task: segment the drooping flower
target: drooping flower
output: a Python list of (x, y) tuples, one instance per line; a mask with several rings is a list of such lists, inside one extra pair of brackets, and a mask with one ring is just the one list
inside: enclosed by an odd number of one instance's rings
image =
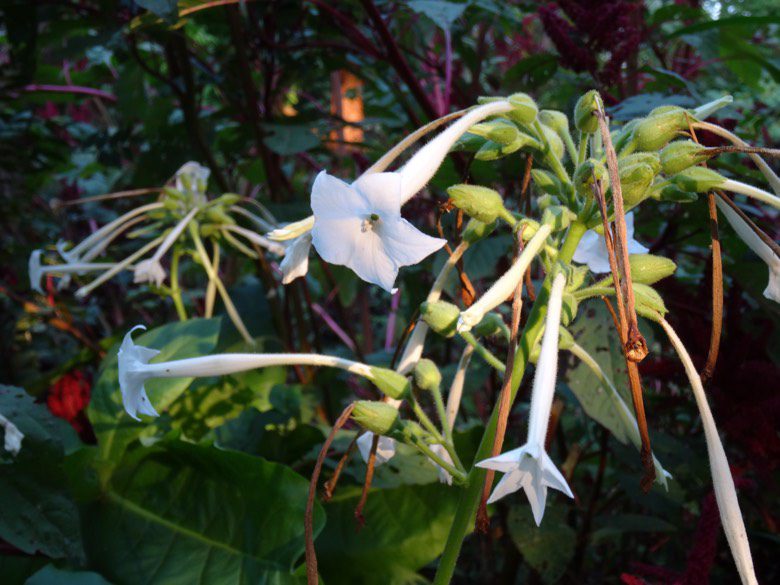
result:
[(425, 235), (401, 217), (401, 177), (395, 173), (380, 173), (362, 176), (351, 185), (329, 175), (324, 171), (317, 176), (312, 191), (311, 203), (315, 218), (315, 223), (312, 229), (312, 243), (322, 258), (333, 264), (349, 266), (361, 279), (391, 291), (400, 267), (419, 263), (423, 259), (445, 245), (445, 240)]
[(139, 325), (131, 329), (126, 335), (118, 352), (118, 376), (124, 407), (128, 414), (135, 420), (139, 420), (138, 413), (154, 416), (159, 416), (151, 404), (145, 389), (144, 384), (148, 376), (144, 375), (142, 366), (148, 364), (151, 359), (160, 353), (160, 351), (137, 345), (133, 342), (132, 334), (136, 329), (146, 330), (144, 326)]
[(494, 502), (501, 498), (522, 488), (527, 496), (537, 525), (541, 523), (544, 513), (548, 488), (556, 489), (573, 498), (570, 487), (545, 450), (545, 443), (556, 383), (560, 318), (563, 292), (566, 280), (561, 272), (554, 279), (550, 296), (540, 356), (537, 363), (533, 385), (527, 441), (523, 446), (491, 458), (478, 462), (477, 466), (502, 472), (504, 475), (489, 498), (488, 503)]
[[(377, 445), (375, 461), (374, 465), (377, 466), (385, 463), (395, 456), (396, 452), (396, 441), (390, 437), (380, 436)], [(364, 462), (368, 462), (373, 441), (375, 435), (373, 432), (367, 431), (360, 436), (356, 441), (358, 449)]]
[(152, 257), (138, 263), (134, 271), (134, 283), (154, 282), (157, 287), (161, 286), (165, 279), (166, 273), (159, 261), (175, 242), (199, 210), (196, 206), (190, 210), (169, 232)]
[(28, 271), (31, 289), (41, 294), (44, 294), (41, 284), (42, 277), (46, 274), (68, 275), (73, 273), (80, 274), (91, 272), (107, 270), (113, 268), (116, 264), (108, 263), (94, 263), (82, 262), (54, 265), (45, 265), (41, 263), (42, 250), (34, 250), (31, 254), (28, 261)]
[(197, 194), (205, 194), (210, 173), (210, 169), (194, 161), (189, 161), (180, 167), (175, 174), (175, 187), (178, 191), (185, 192), (191, 192)]
[(770, 247), (767, 243), (763, 241), (736, 211), (718, 196), (716, 202), (718, 208), (738, 235), (757, 256), (766, 263), (769, 270), (769, 282), (763, 293), (765, 297), (776, 302), (780, 303), (780, 258)]
[(280, 268), (283, 274), (282, 284), (288, 284), (297, 278), (305, 275), (308, 271), (309, 253), (312, 241), (311, 233), (307, 232), (293, 240), (287, 247), (283, 260), (280, 264)]
[[(593, 273), (603, 273), (610, 272), (609, 258), (604, 237), (593, 230), (588, 230), (583, 236), (574, 254), (573, 259), (575, 262), (586, 264)], [(644, 246), (633, 238), (634, 232), (634, 217), (633, 213), (626, 213), (626, 230), (628, 254), (646, 254), (649, 250)]]

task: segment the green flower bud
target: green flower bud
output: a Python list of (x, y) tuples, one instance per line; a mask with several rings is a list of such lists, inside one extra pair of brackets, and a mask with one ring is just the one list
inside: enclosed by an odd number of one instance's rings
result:
[(598, 121), (595, 115), (602, 103), (599, 93), (595, 90), (591, 90), (580, 97), (575, 106), (574, 115), (575, 127), (583, 133), (590, 134), (597, 132), (599, 128)]
[(675, 105), (662, 105), (657, 107), (650, 111), (648, 117), (664, 114), (671, 112), (686, 112), (682, 107)]
[(476, 124), (470, 127), (468, 132), (475, 135), (480, 136), (504, 146), (511, 145), (518, 139), (520, 132), (515, 124), (503, 119), (496, 119)]
[(655, 174), (651, 166), (643, 163), (631, 165), (627, 167), (619, 168), (619, 175), (621, 186), (621, 190), (625, 207), (629, 209), (634, 207), (640, 203), (650, 195), (650, 187), (653, 181)]
[(481, 337), (490, 337), (501, 334), (507, 339), (509, 338), (509, 330), (501, 316), (497, 313), (493, 312), (488, 312), (482, 319), (472, 330), (475, 335)]
[(433, 331), (445, 337), (452, 337), (456, 332), (456, 327), (460, 312), (457, 306), (445, 301), (426, 302), (420, 304), (420, 309), (421, 317)]
[(688, 128), (689, 117), (683, 109), (674, 109), (660, 114), (649, 116), (637, 124), (632, 135), (638, 151), (658, 151), (682, 131)]
[(553, 130), (562, 138), (567, 134), (569, 134), (569, 121), (567, 116), (562, 112), (554, 110), (541, 110), (538, 116), (540, 122)]
[(675, 175), (671, 178), (674, 185), (684, 191), (691, 192), (704, 193), (720, 186), (726, 179), (718, 173), (708, 168), (698, 166), (689, 168)]
[(542, 216), (542, 223), (550, 225), (554, 233), (566, 229), (576, 217), (576, 214), (567, 207), (559, 205), (553, 205), (544, 209)]
[(633, 283), (633, 288), (635, 300), (635, 308), (638, 315), (654, 320), (656, 319), (658, 315), (662, 316), (666, 314), (667, 310), (661, 296), (651, 287), (645, 284), (639, 283)]
[(425, 358), (421, 358), (417, 363), (414, 370), (414, 379), (416, 384), (421, 390), (430, 391), (434, 391), (440, 388), (442, 376), (436, 364), (432, 360)]
[(549, 149), (544, 151), (547, 156), (553, 156), (558, 159), (562, 159), (565, 151), (565, 147), (561, 138), (553, 129), (541, 123), (540, 126), (544, 135), (544, 140)]
[(452, 152), (476, 152), (487, 142), (485, 138), (469, 132), (466, 132), (457, 140), (450, 150)]
[(401, 430), (399, 410), (389, 404), (378, 401), (356, 401), (351, 416), (353, 420), (363, 428), (378, 435), (389, 435), (394, 432)]
[(474, 219), (470, 219), (462, 233), (462, 239), (470, 244), (472, 244), (486, 237), (492, 233), (496, 226), (496, 222), (485, 223)]
[(577, 167), (573, 176), (573, 181), (576, 192), (584, 197), (589, 198), (593, 196), (592, 186), (596, 180), (600, 180), (605, 191), (609, 185), (609, 174), (607, 169), (604, 164), (597, 160), (592, 158), (585, 161)]
[(628, 257), (631, 270), (632, 282), (651, 285), (673, 274), (676, 269), (676, 264), (671, 260), (664, 257), (647, 254), (632, 254)]
[(560, 181), (552, 173), (539, 169), (532, 169), (531, 172), (532, 181), (539, 189), (545, 193), (557, 196), (562, 196), (563, 190)]
[(519, 150), (524, 144), (521, 139), (510, 145), (502, 145), (496, 142), (488, 140), (479, 148), (475, 155), (475, 160), (486, 161), (492, 161), (500, 159)]
[(515, 108), (506, 114), (512, 120), (525, 125), (530, 125), (537, 118), (538, 108), (535, 102), (531, 97), (524, 93), (516, 93), (509, 96), (508, 101)]
[[(460, 184), (448, 188), (447, 192), (453, 204), (471, 217), (485, 223), (491, 223), (500, 217), (505, 219), (511, 216), (504, 206), (503, 199), (497, 191), (483, 186)], [(513, 223), (513, 218), (506, 221)]]
[(661, 151), (660, 156), (663, 172), (668, 175), (674, 175), (700, 163), (708, 159), (709, 155), (706, 148), (690, 140), (684, 141), (676, 141), (669, 144)]
[(652, 167), (654, 174), (660, 173), (662, 169), (661, 159), (658, 153), (652, 152), (639, 152), (620, 158), (618, 162), (620, 168), (630, 166), (636, 164), (646, 164)]
[(404, 376), (392, 370), (375, 366), (371, 366), (371, 380), (383, 394), (391, 398), (397, 399), (401, 399), (408, 395), (411, 385), (408, 379)]
[(619, 153), (628, 146), (633, 137), (634, 130), (638, 124), (644, 118), (637, 118), (628, 122), (618, 131), (616, 136), (613, 140), (614, 149)]
[(211, 206), (205, 210), (205, 220), (217, 224), (234, 224), (235, 220), (227, 214), (222, 206)]
[(582, 287), (585, 282), (586, 278), (589, 273), (589, 269), (587, 265), (576, 266), (576, 265), (565, 266), (564, 269), (566, 274), (567, 282), (565, 291), (573, 292)]

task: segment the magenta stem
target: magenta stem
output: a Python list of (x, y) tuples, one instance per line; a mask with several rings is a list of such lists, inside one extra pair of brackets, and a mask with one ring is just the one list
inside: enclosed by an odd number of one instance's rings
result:
[(87, 95), (104, 99), (114, 102), (117, 102), (117, 96), (105, 91), (87, 87), (70, 85), (29, 84), (19, 89), (25, 92), (44, 92), (65, 93)]

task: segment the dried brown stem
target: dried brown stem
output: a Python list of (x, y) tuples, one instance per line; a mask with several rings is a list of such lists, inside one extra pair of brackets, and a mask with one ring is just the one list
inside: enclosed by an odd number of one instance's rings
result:
[[(707, 153), (713, 156), (723, 153), (761, 154), (769, 157), (780, 158), (780, 149), (776, 149), (759, 147), (724, 146), (723, 146), (718, 147), (710, 147), (706, 149)], [(698, 142), (695, 137), (695, 133), (691, 129), (691, 133), (694, 138), (694, 141)]]
[(351, 403), (344, 410), (336, 421), (320, 451), (311, 477), (304, 521), (305, 541), (305, 552), (307, 581), (308, 585), (318, 585), (318, 578), (317, 560), (314, 542), (314, 504), (316, 496), (317, 484), (325, 458), (338, 430), (347, 422), (356, 404)]
[(358, 433), (353, 439), (345, 452), (342, 456), (331, 478), (324, 484), (322, 500), (326, 502), (331, 500), (334, 493), (342, 472), (357, 445), (357, 440), (362, 433)]
[(355, 509), (354, 514), (355, 518), (358, 523), (358, 530), (362, 528), (365, 524), (365, 520), (363, 514), (363, 510), (366, 504), (372, 481), (376, 462), (376, 453), (378, 445), (379, 436), (374, 434), (367, 464), (367, 468), (364, 482), (361, 497)]

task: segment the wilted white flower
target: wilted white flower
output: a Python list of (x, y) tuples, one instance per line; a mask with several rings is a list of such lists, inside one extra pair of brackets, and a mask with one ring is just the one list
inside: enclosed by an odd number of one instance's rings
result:
[(308, 270), (309, 256), (309, 252), (312, 241), (312, 236), (310, 232), (307, 232), (293, 240), (288, 246), (280, 266), (283, 275), (282, 284), (288, 284), (299, 277), (305, 276)]
[[(375, 466), (385, 463), (391, 459), (396, 454), (396, 443), (394, 439), (384, 436), (380, 436), (377, 445), (375, 461)], [(374, 436), (374, 433), (367, 431), (357, 439), (357, 446), (363, 460), (367, 463), (369, 458)]]

